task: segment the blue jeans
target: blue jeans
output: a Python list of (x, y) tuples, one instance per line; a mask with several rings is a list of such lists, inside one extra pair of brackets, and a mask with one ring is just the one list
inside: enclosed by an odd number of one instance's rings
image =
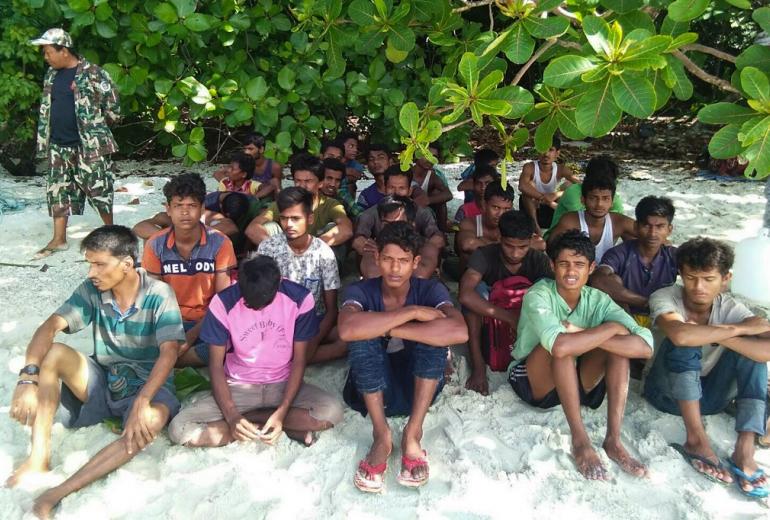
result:
[(644, 385), (643, 395), (657, 410), (676, 415), (681, 415), (677, 401), (689, 401), (700, 400), (701, 415), (711, 415), (723, 412), (734, 398), (737, 406), (735, 430), (739, 432), (753, 432), (760, 435), (765, 435), (767, 414), (767, 364), (754, 361), (727, 348), (707, 376), (701, 377), (702, 347), (678, 347), (666, 338), (662, 343)]
[(360, 394), (382, 392), (386, 416), (410, 415), (414, 394), (414, 378), (432, 379), (439, 382), (434, 399), (442, 389), (448, 349), (418, 343), (406, 342), (403, 350), (390, 354), (386, 353), (387, 344), (382, 337), (369, 340), (365, 340), (348, 343), (348, 359), (351, 367), (343, 394), (347, 403), (354, 409), (363, 413), (366, 409)]
[[(210, 357), (209, 352), (209, 344), (205, 343), (199, 336), (196, 340), (195, 344), (191, 346), (191, 347), (202, 362), (206, 365), (208, 365)], [(193, 327), (198, 323), (195, 321), (183, 321), (183, 327), (185, 332), (189, 331)]]

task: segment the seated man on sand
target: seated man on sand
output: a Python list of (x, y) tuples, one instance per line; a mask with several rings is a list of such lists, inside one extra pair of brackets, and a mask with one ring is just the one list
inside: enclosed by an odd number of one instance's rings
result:
[(609, 294), (612, 299), (627, 310), (639, 324), (650, 328), (648, 300), (651, 294), (659, 289), (673, 284), (677, 279), (676, 247), (666, 244), (673, 229), (672, 223), (675, 211), (672, 201), (666, 197), (647, 196), (640, 200), (635, 209), (635, 230), (638, 238), (626, 241), (608, 250), (603, 257), (600, 264), (590, 279), (591, 285)]
[(323, 159), (324, 177), (320, 189), (321, 193), (327, 197), (338, 200), (343, 206), (348, 217), (354, 224), (362, 210), (355, 201), (344, 184), (346, 167), (340, 160), (332, 158)]
[[(404, 222), (396, 222), (384, 228), (377, 240), (377, 262), (382, 276), (353, 284), (346, 289), (338, 323), (341, 338), (348, 342), (350, 370), (349, 378), (355, 388), (352, 396), (346, 391), (346, 398), (354, 409), (370, 415), (373, 428), (373, 442), (368, 453), (360, 462), (354, 477), (355, 487), (366, 492), (382, 492), (388, 457), (392, 449), (392, 436), (386, 417), (396, 415), (409, 415), (401, 440), (401, 468), (396, 480), (404, 486), (417, 487), (426, 483), (429, 477), (427, 452), (422, 447), (423, 423), (430, 405), (440, 390), (447, 358), (447, 346), (467, 341), (467, 330), (460, 312), (453, 306), (448, 290), (440, 281), (420, 279), (412, 276), (418, 265), (421, 239), (413, 227)], [(385, 352), (390, 338), (403, 340), (404, 349), (391, 354)]]
[(606, 393), (608, 397), (607, 426), (603, 447), (609, 458), (617, 463), (623, 471), (638, 477), (646, 476), (647, 468), (628, 453), (621, 441), (621, 425), (627, 397), (630, 358), (651, 358), (653, 346), (652, 333), (640, 326), (605, 293), (585, 285), (594, 267), (594, 246), (588, 238), (578, 230), (570, 230), (556, 237), (547, 249), (554, 266), (554, 279), (542, 279), (531, 287), (524, 297), (513, 356), (516, 360), (510, 371), (509, 380), (516, 394), (527, 403), (538, 408), (550, 408), (561, 405), (566, 417), (571, 435), (572, 452), (578, 471), (589, 480), (607, 480), (607, 470), (593, 447), (582, 420), (580, 405), (599, 408)]
[(308, 229), (312, 221), (312, 195), (304, 188), (290, 187), (280, 191), (276, 201), (280, 216), (279, 221), (283, 232), (270, 237), (260, 244), (257, 253), (275, 259), (283, 277), (303, 286), (312, 293), (315, 303), (315, 311), (319, 321), (319, 333), (308, 342), (307, 353), (307, 363), (315, 363), (343, 357), (346, 353), (345, 343), (339, 340), (336, 327), (337, 317), (337, 294), (340, 287), (340, 280), (337, 263), (332, 249), (320, 239), (309, 234)]
[[(324, 178), (324, 166), (319, 158), (304, 153), (295, 156), (291, 162), (291, 169), (294, 185), (305, 189), (313, 195), (313, 218), (310, 224), (309, 233), (319, 238), (331, 247), (341, 246), (353, 237), (353, 226), (342, 205), (335, 199), (329, 198), (321, 193), (320, 188)], [(274, 202), (263, 213), (253, 220), (246, 230), (246, 235), (257, 246), (271, 235), (281, 232), (280, 228), (275, 222), (278, 217), (278, 209)], [(269, 222), (273, 226), (266, 226)]]
[(357, 199), (357, 204), (363, 211), (374, 206), (386, 195), (384, 173), (392, 164), (392, 159), (389, 148), (382, 144), (370, 144), (367, 153), (367, 168), (369, 172), (374, 178), (375, 182), (360, 192)]
[(206, 186), (198, 174), (183, 174), (173, 178), (164, 187), (171, 227), (158, 232), (148, 239), (143, 250), (142, 266), (149, 275), (170, 285), (174, 292), (181, 311), (186, 337), (179, 349), (177, 367), (190, 366), (199, 367), (208, 365), (208, 345), (199, 340), (200, 328), (209, 303), (215, 294), (229, 286), (231, 270), (237, 267), (233, 246), (229, 238), (222, 233), (200, 223)]
[(482, 210), (485, 190), (487, 186), (493, 183), (500, 183), (500, 177), (495, 168), (487, 165), (483, 165), (475, 169), (472, 177), (473, 181), (473, 200), (465, 203), (459, 207), (454, 217), (455, 222), (459, 223), (466, 218), (473, 218), (482, 214)]
[(500, 183), (496, 182), (487, 186), (484, 193), (484, 200), (482, 213), (473, 217), (467, 217), (460, 223), (459, 230), (455, 238), (455, 247), (462, 265), (466, 263), (469, 256), (479, 247), (499, 242), (500, 238), (499, 220), (504, 213), (512, 209), (515, 193), (513, 187), (509, 185), (504, 189)]
[(356, 237), (351, 245), (360, 257), (359, 270), (363, 278), (367, 279), (376, 277), (381, 275), (376, 258), (377, 250), (377, 238), (385, 227), (395, 222), (403, 221), (409, 223), (423, 239), (419, 255), (420, 259), (414, 276), (426, 279), (434, 275), (439, 266), (441, 250), (445, 243), (444, 235), (439, 230), (431, 212), (426, 208), (417, 208), (412, 200), (405, 196), (389, 195), (379, 202), (377, 206), (362, 213), (358, 221), (356, 229)]
[(237, 283), (217, 294), (211, 302), (200, 335), (210, 346), (210, 368), (212, 393), (183, 409), (169, 427), (169, 436), (173, 442), (193, 447), (218, 447), (237, 441), (260, 441), (273, 445), (284, 431), (291, 438), (309, 447), (315, 440), (314, 433), (331, 428), (342, 420), (343, 410), (340, 400), (327, 392), (303, 381), (308, 343), (319, 332), (312, 294), (299, 284), (281, 278), (279, 267), (272, 258), (260, 255), (242, 262)]
[[(677, 250), (677, 259), (682, 285), (673, 285), (656, 291), (649, 299), (650, 315), (661, 341), (644, 383), (643, 395), (658, 410), (683, 417), (687, 438), (682, 445), (671, 444), (693, 467), (709, 479), (724, 482), (736, 480), (741, 491), (752, 498), (766, 498), (770, 493), (767, 478), (754, 459), (755, 438), (766, 433), (767, 364), (770, 360), (770, 322), (754, 314), (725, 291), (731, 278), (730, 270), (734, 257), (732, 249), (724, 243), (711, 239), (699, 237), (683, 243)], [(703, 424), (703, 416), (723, 412), (734, 399), (736, 404), (735, 427), (737, 438), (733, 452), (724, 466), (713, 449)]]
[[(243, 148), (243, 152), (253, 158), (255, 162), (252, 171), (248, 172), (247, 179), (253, 180), (261, 184), (255, 196), (261, 199), (271, 199), (281, 190), (282, 170), (282, 165), (271, 159), (266, 158), (264, 154), (265, 148), (265, 137), (257, 133), (247, 135)], [(227, 175), (227, 167), (218, 169), (214, 174), (214, 178), (218, 181), (222, 181)]]
[[(99, 452), (73, 475), (57, 486), (46, 491), (35, 500), (34, 514), (47, 519), (61, 499), (120, 468), (149, 445), (179, 409), (171, 375), (180, 343), (185, 341), (181, 315), (171, 288), (136, 268), (139, 240), (124, 226), (104, 226), (93, 231), (82, 240), (81, 248), (89, 265), (88, 278), (74, 292), (36, 331), (26, 351), (25, 362), (10, 405), (11, 418), (32, 427), (32, 446), (28, 459), (20, 465), (6, 483), (11, 488), (29, 474), (48, 472), (50, 462), (51, 432), (55, 413), (61, 403), (62, 421), (67, 429), (97, 425), (107, 418), (120, 417), (123, 421), (123, 434)], [(94, 353), (89, 357), (54, 339), (59, 332), (73, 334), (89, 326), (93, 329)]]
[(586, 209), (564, 214), (555, 228), (551, 230), (548, 236), (549, 244), (567, 230), (578, 229), (588, 235), (596, 250), (596, 261), (600, 263), (606, 251), (612, 248), (619, 238), (626, 240), (637, 238), (634, 220), (620, 213), (609, 213), (616, 190), (616, 179), (608, 174), (587, 176), (581, 186), (582, 199)]
[[(565, 188), (562, 195), (559, 199), (548, 228), (552, 229), (556, 226), (563, 215), (568, 212), (574, 212), (585, 209), (582, 199), (582, 186), (578, 183), (573, 183)], [(590, 159), (585, 169), (585, 179), (598, 175), (606, 174), (612, 177), (617, 184), (619, 173), (619, 169), (616, 163), (608, 156), (598, 156)], [(623, 204), (621, 196), (617, 193), (615, 193), (610, 210), (610, 212), (623, 214)], [(546, 240), (549, 235), (548, 230), (543, 229)]]
[(482, 148), (475, 151), (473, 162), (461, 174), (461, 181), (457, 187), (457, 192), (461, 191), (465, 193), (464, 202), (466, 203), (475, 200), (473, 189), (473, 181), (472, 177), (475, 170), (481, 166), (490, 166), (496, 169), (500, 159), (499, 155), (493, 150), (486, 148)]
[(559, 156), (561, 145), (560, 139), (554, 135), (552, 142), (552, 146), (535, 161), (527, 163), (523, 166), (518, 185), (522, 195), (520, 199), (520, 209), (526, 213), (535, 222), (537, 234), (542, 236), (543, 230), (549, 228), (556, 207), (563, 193), (561, 185), (564, 180), (564, 188), (572, 183), (579, 183), (571, 169), (565, 165), (559, 165), (555, 162)]
[[(433, 211), (439, 228), (444, 232), (448, 231), (447, 225), (448, 223), (447, 202), (451, 201), (453, 197), (443, 173), (434, 166), (427, 158), (421, 157), (417, 157), (412, 168), (413, 178), (413, 182), (427, 198), (428, 207)], [(437, 143), (432, 143), (427, 147), (437, 160), (440, 160), (440, 149)]]
[(508, 211), (499, 218), (500, 242), (479, 247), (471, 254), (467, 270), (463, 273), (459, 287), (459, 300), (464, 308), (464, 315), (469, 335), (468, 345), (471, 374), (466, 383), (466, 388), (488, 396), (488, 382), (486, 374), (486, 364), (482, 355), (482, 324), (484, 316), (508, 323), (515, 332), (519, 319), (519, 311), (505, 309), (496, 306), (488, 301), (490, 289), (496, 282), (515, 276), (521, 276), (533, 283), (542, 278), (553, 278), (553, 272), (550, 261), (546, 254), (531, 247), (532, 241), (535, 234), (534, 224), (528, 216), (518, 211)]

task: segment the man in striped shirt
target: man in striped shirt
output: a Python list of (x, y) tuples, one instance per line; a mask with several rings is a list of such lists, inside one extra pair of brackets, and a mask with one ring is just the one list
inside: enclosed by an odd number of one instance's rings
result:
[[(171, 371), (177, 359), (179, 344), (185, 340), (179, 308), (171, 288), (135, 267), (138, 253), (138, 239), (127, 227), (110, 225), (99, 228), (88, 235), (80, 244), (89, 265), (88, 278), (36, 331), (27, 349), (25, 367), (21, 370), (10, 408), (11, 417), (32, 428), (32, 446), (29, 458), (19, 466), (6, 483), (14, 487), (25, 475), (49, 471), (51, 431), (55, 413), (61, 402), (62, 422), (69, 428), (91, 426), (111, 417), (122, 417), (124, 429), (122, 436), (102, 449), (89, 462), (63, 483), (44, 492), (35, 502), (34, 513), (40, 517), (48, 517), (55, 506), (66, 496), (103, 477), (123, 465), (149, 444), (180, 408), (174, 393)], [(93, 328), (94, 350), (89, 358), (69, 346), (53, 341), (58, 332), (75, 333), (89, 326)]]

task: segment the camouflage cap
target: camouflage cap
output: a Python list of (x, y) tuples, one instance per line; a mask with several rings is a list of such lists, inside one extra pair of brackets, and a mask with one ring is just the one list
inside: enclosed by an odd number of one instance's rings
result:
[(30, 40), (30, 44), (39, 46), (46, 45), (60, 45), (64, 47), (70, 48), (74, 47), (72, 38), (67, 32), (60, 28), (53, 28), (48, 30), (36, 39)]

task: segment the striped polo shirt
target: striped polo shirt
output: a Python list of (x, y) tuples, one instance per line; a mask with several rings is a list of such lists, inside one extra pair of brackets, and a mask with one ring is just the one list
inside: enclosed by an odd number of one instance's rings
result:
[[(103, 367), (110, 369), (117, 365), (129, 366), (140, 380), (146, 381), (160, 353), (159, 344), (169, 341), (185, 342), (185, 338), (180, 311), (172, 289), (166, 284), (151, 277), (142, 269), (136, 269), (141, 279), (134, 305), (122, 314), (111, 290), (101, 292), (88, 280), (84, 281), (55, 312), (67, 322), (66, 333), (75, 333), (90, 325), (93, 329), (94, 349), (94, 358)], [(171, 376), (165, 385), (173, 390)]]
[(286, 381), (290, 373), (294, 342), (311, 340), (318, 333), (320, 320), (316, 316), (313, 296), (307, 288), (286, 279), (282, 279), (275, 297), (268, 305), (258, 310), (247, 307), (242, 297), (239, 285), (235, 284), (218, 293), (212, 300), (200, 331), (200, 339), (214, 346), (228, 346), (224, 364), (226, 377), (230, 383), (265, 384)]
[(203, 318), (209, 303), (215, 292), (215, 281), (216, 273), (227, 272), (236, 267), (237, 263), (233, 247), (229, 238), (222, 233), (201, 224), (201, 236), (188, 259), (182, 258), (176, 247), (173, 227), (159, 231), (150, 237), (145, 245), (141, 266), (150, 274), (169, 284), (173, 289), (180, 307), (182, 316), (185, 321), (197, 321)]

